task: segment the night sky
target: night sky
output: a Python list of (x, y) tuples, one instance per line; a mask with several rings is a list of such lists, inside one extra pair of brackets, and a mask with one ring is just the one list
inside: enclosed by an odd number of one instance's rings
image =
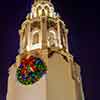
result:
[[(99, 14), (96, 13), (98, 12), (96, 9), (97, 6), (96, 0), (70, 0), (52, 0), (52, 2), (55, 6), (55, 10), (60, 14), (65, 23), (69, 25), (69, 30), (70, 30), (68, 38), (69, 38), (69, 46), (70, 52), (74, 55), (75, 59), (81, 66), (81, 72), (83, 84), (85, 95), (85, 100), (100, 100), (100, 63), (99, 59), (100, 41), (100, 35), (98, 30), (97, 29), (97, 25), (99, 25)], [(19, 40), (18, 29), (19, 29), (21, 24), (25, 19), (26, 14), (29, 12), (30, 12), (32, 0), (0, 0), (0, 57), (0, 100), (5, 100), (7, 89), (8, 67), (15, 62), (15, 58), (18, 53), (19, 44)]]

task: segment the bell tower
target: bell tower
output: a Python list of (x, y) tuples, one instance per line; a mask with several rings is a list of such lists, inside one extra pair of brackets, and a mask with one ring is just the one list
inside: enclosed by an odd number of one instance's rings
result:
[(7, 100), (58, 100), (84, 100), (84, 96), (83, 94), (81, 78), (80, 71), (80, 67), (74, 60), (68, 49), (68, 37), (67, 39), (68, 32), (68, 28), (58, 14), (55, 12), (54, 7), (50, 0), (34, 0), (34, 2), (31, 9), (31, 12), (27, 14), (26, 19), (23, 23), (22, 23), (20, 31), (19, 29), (20, 40), (20, 44), (19, 53), (16, 57), (16, 62), (9, 68), (8, 89), (7, 96)]

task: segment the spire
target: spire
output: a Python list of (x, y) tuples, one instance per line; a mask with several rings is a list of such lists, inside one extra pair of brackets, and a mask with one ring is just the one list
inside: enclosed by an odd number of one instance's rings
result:
[(51, 2), (51, 0), (35, 0), (35, 2), (47, 1)]

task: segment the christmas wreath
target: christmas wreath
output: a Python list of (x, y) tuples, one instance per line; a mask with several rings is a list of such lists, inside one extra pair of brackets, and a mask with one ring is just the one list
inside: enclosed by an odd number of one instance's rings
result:
[(26, 58), (22, 59), (22, 60), (20, 64), (17, 69), (16, 74), (17, 78), (19, 82), (25, 85), (31, 85), (39, 80), (43, 75), (47, 73), (47, 68), (43, 61), (39, 58), (31, 56), (28, 58)]

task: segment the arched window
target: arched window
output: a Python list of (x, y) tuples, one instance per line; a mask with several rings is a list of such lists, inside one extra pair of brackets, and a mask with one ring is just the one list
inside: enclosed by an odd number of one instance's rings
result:
[(57, 41), (55, 32), (51, 30), (50, 32), (49, 30), (48, 37), (48, 45), (49, 47), (53, 47), (57, 46)]
[(33, 32), (32, 39), (32, 45), (39, 43), (39, 32), (37, 31), (35, 32)]
[(41, 16), (42, 12), (41, 9), (42, 11), (42, 7), (40, 6), (38, 6), (37, 11), (37, 16)]
[(45, 16), (45, 11), (46, 10), (42, 9), (42, 16)]
[(49, 7), (47, 6), (45, 6), (45, 15), (49, 16)]

